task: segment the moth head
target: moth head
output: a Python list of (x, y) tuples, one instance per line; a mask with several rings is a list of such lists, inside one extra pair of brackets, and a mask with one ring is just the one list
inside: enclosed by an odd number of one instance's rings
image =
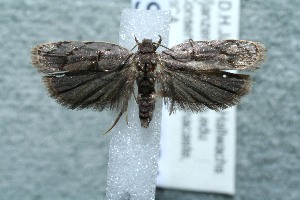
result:
[(141, 43), (138, 43), (138, 51), (143, 54), (146, 53), (151, 53), (155, 52), (157, 48), (156, 45), (155, 46), (151, 39), (143, 39)]

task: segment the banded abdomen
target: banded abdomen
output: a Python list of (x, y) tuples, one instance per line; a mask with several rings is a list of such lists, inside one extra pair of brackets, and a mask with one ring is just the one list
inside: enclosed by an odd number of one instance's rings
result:
[(143, 76), (137, 77), (138, 94), (137, 101), (137, 102), (139, 106), (139, 117), (141, 122), (141, 126), (145, 128), (146, 128), (150, 125), (149, 124), (152, 119), (153, 113), (155, 106), (155, 83), (154, 78), (148, 76), (146, 76), (151, 74), (144, 74)]

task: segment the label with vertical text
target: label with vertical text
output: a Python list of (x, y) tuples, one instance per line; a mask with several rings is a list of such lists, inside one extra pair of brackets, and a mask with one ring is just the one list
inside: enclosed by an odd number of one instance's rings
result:
[[(162, 123), (161, 148), (159, 162), (159, 171), (157, 181), (157, 187), (194, 191), (220, 193), (232, 195), (235, 193), (235, 158), (236, 136), (236, 108), (234, 107), (218, 112), (209, 110), (196, 114), (178, 111), (174, 114), (170, 115), (167, 109), (163, 107)], [(139, 9), (154, 9), (171, 10), (172, 18), (170, 29), (169, 47), (187, 41), (191, 39), (195, 41), (204, 40), (227, 39), (238, 39), (239, 27), (239, 20), (240, 0), (170, 0), (166, 1), (162, 0), (132, 0), (132, 7)]]

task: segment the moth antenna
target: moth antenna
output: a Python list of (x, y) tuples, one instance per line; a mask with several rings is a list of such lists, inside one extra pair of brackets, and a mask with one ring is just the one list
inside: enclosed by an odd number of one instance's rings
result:
[(158, 43), (160, 44), (162, 40), (162, 36), (161, 35), (157, 35), (159, 36), (159, 40)]
[(140, 43), (134, 34), (134, 38), (136, 43), (135, 46), (129, 51), (134, 51), (132, 50), (138, 46), (139, 43), (140, 45)]
[(136, 48), (138, 44), (137, 44), (129, 51), (132, 51)]
[[(177, 58), (170, 54), (164, 51), (161, 53), (163, 53), (170, 56), (171, 57), (175, 60), (179, 60)], [(168, 49), (172, 51), (174, 50), (170, 49)]]
[(137, 45), (138, 44), (140, 43), (136, 37), (135, 34), (134, 37)]
[(191, 46), (194, 46), (194, 42), (195, 44), (194, 40), (190, 39), (189, 40), (189, 44), (190, 42)]
[(157, 45), (156, 49), (157, 48), (160, 46), (168, 50), (173, 51), (173, 50), (161, 44), (162, 40), (162, 37), (159, 35), (158, 34), (159, 38), (158, 42), (153, 42), (153, 44)]
[(159, 36), (159, 39), (157, 43), (158, 44), (157, 49), (160, 45), (161, 46), (162, 39), (161, 35), (157, 35)]
[(193, 51), (192, 52), (192, 56), (193, 58), (195, 54), (194, 45), (195, 42), (191, 39), (189, 39), (189, 42), (192, 47)]
[(153, 43), (166, 49), (171, 51), (175, 51), (165, 46), (155, 42), (153, 42)]
[(121, 117), (123, 113), (123, 111), (121, 111), (115, 120), (111, 127), (104, 133), (101, 135), (105, 135), (106, 134), (113, 129), (118, 122)]

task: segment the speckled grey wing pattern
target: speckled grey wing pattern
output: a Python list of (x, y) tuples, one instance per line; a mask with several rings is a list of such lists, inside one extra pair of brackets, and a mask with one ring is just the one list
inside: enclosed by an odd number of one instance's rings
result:
[(125, 111), (129, 100), (132, 93), (135, 76), (134, 67), (130, 66), (131, 60), (131, 55), (128, 50), (115, 44), (100, 42), (92, 42), (66, 41), (65, 42), (49, 43), (39, 45), (33, 48), (31, 52), (33, 65), (41, 72), (45, 73), (43, 79), (47, 88), (51, 96), (61, 104), (72, 109), (92, 108), (100, 111), (107, 108)]
[(266, 54), (266, 50), (263, 45), (259, 43), (241, 40), (225, 40), (203, 41), (191, 41), (177, 45), (162, 52), (160, 59), (161, 65), (157, 71), (165, 101), (171, 112), (177, 109), (198, 112), (202, 111), (207, 108), (218, 111), (234, 105), (246, 94), (251, 90), (251, 79), (249, 75), (229, 73), (223, 70), (253, 70), (259, 68), (259, 65), (265, 60)]

